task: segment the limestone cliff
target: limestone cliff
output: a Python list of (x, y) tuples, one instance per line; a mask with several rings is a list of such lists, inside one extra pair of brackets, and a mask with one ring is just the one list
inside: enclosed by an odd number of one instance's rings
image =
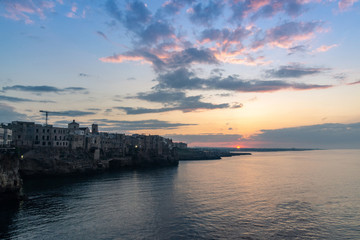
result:
[(20, 177), (19, 170), (19, 157), (15, 151), (4, 151), (0, 153), (0, 202), (5, 201), (10, 201), (19, 200), (21, 196), (22, 181)]
[(54, 176), (59, 175), (73, 174), (94, 171), (100, 168), (99, 163), (100, 163), (94, 156), (94, 152), (81, 150), (75, 150), (56, 148), (50, 148), (19, 149), (23, 153), (23, 157), (20, 161), (20, 170), (21, 176), (25, 178), (30, 177)]
[(42, 147), (43, 148), (24, 149), (19, 149), (22, 155), (20, 162), (20, 173), (23, 178), (54, 176), (83, 173), (109, 169), (136, 168), (178, 165), (178, 158), (175, 149), (169, 150), (160, 154), (153, 151), (149, 151), (145, 152), (141, 151), (134, 151), (127, 155), (123, 156), (115, 149), (105, 151), (99, 151), (98, 149), (89, 151), (81, 149), (74, 150), (66, 148), (62, 148)]

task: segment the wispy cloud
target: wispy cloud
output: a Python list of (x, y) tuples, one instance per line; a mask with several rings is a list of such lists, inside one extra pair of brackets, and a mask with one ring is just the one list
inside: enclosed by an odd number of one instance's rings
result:
[(317, 74), (325, 72), (330, 70), (330, 68), (307, 67), (306, 67), (300, 64), (294, 63), (294, 64), (283, 66), (281, 66), (277, 69), (271, 69), (266, 71), (266, 77), (271, 78), (298, 78), (304, 76)]
[(58, 87), (56, 87), (43, 85), (41, 86), (30, 86), (18, 85), (15, 85), (11, 86), (7, 86), (2, 88), (3, 91), (19, 91), (37, 93), (44, 93), (51, 92), (58, 93), (75, 92), (87, 94), (88, 93), (86, 88), (78, 87), (56, 88)]
[(350, 8), (357, 2), (359, 1), (357, 0), (340, 0), (338, 3), (339, 9), (342, 11), (348, 10)]
[[(197, 77), (195, 73), (185, 69), (179, 69), (179, 70), (162, 74), (156, 79), (159, 83), (154, 87), (157, 89), (171, 89), (194, 90), (224, 90), (240, 92), (269, 92), (287, 89), (299, 90), (320, 89), (332, 87), (331, 85), (325, 85), (309, 84), (293, 82), (288, 82), (280, 80), (256, 80), (258, 79), (251, 80), (241, 79), (239, 76), (235, 75), (225, 77), (219, 76), (212, 76), (208, 78), (203, 78)], [(299, 77), (302, 73), (304, 76), (304, 72), (295, 72)], [(291, 75), (288, 71), (287, 75)], [(292, 75), (296, 74), (292, 71)]]
[(333, 48), (338, 46), (337, 44), (333, 44), (331, 45), (323, 45), (319, 47), (314, 51), (316, 52), (326, 52)]
[(268, 45), (272, 47), (287, 48), (291, 48), (297, 45), (299, 41), (303, 41), (312, 38), (316, 32), (321, 30), (322, 23), (314, 21), (315, 22), (300, 22), (290, 21), (292, 22), (287, 22), (273, 28), (267, 30), (264, 36), (260, 37), (257, 41), (253, 42), (252, 49), (258, 49)]
[(4, 101), (13, 102), (33, 102), (50, 103), (54, 103), (54, 101), (46, 100), (38, 100), (23, 98), (14, 97), (8, 96), (0, 95), (0, 100)]
[(67, 111), (52, 111), (49, 113), (53, 116), (69, 116), (73, 117), (80, 116), (84, 116), (93, 115), (97, 113), (97, 111), (87, 111), (73, 110), (69, 110)]
[(35, 16), (39, 17), (42, 19), (46, 18), (45, 12), (53, 10), (56, 4), (55, 2), (51, 1), (41, 1), (43, 0), (35, 1), (12, 0), (2, 0), (1, 2), (0, 0), (0, 5), (3, 5), (5, 10), (5, 14), (2, 15), (5, 17), (14, 20), (21, 20), (25, 22), (26, 24), (30, 24), (34, 22), (33, 18), (31, 17)]
[(360, 84), (360, 80), (358, 81), (353, 82), (346, 84), (349, 85), (353, 85)]
[(93, 119), (90, 121), (93, 121), (101, 124), (102, 123), (107, 125), (104, 130), (121, 131), (119, 132), (128, 131), (144, 130), (161, 129), (175, 129), (186, 126), (192, 126), (197, 124), (175, 123), (153, 119), (146, 120), (132, 121), (120, 121), (116, 120), (100, 119)]
[(79, 75), (77, 76), (82, 77), (90, 77), (90, 75), (85, 73), (79, 73)]
[(215, 104), (201, 101), (202, 97), (201, 95), (193, 96), (186, 96), (185, 92), (173, 91), (152, 91), (154, 92), (140, 93), (135, 96), (127, 98), (133, 98), (147, 101), (152, 102), (161, 103), (165, 106), (161, 108), (143, 108), (121, 107), (115, 107), (115, 109), (123, 110), (130, 115), (135, 114), (158, 113), (173, 111), (191, 112), (199, 110), (225, 109), (228, 108), (241, 108), (243, 104), (235, 103), (230, 104), (226, 103), (220, 104)]

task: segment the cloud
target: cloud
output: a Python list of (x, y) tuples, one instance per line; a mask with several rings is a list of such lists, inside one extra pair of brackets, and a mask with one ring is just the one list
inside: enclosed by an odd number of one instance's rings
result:
[(79, 73), (79, 77), (90, 77), (90, 75), (85, 73)]
[[(290, 54), (300, 51), (306, 52), (300, 43), (314, 36), (315, 32), (321, 30), (322, 22), (297, 22), (293, 19), (308, 9), (307, 4), (314, 1), (308, 0), (264, 0), (254, 1), (250, 0), (236, 1), (220, 1), (216, 0), (203, 2), (190, 0), (185, 1), (177, 0), (166, 1), (153, 14), (143, 1), (135, 1), (126, 3), (126, 7), (120, 10), (114, 0), (108, 0), (106, 4), (106, 10), (109, 14), (113, 18), (125, 28), (133, 45), (129, 50), (98, 59), (103, 62), (120, 63), (127, 61), (138, 61), (151, 64), (156, 72), (162, 72), (180, 68), (188, 68), (196, 64), (219, 64), (224, 63), (250, 65), (261, 65), (271, 63), (264, 56), (256, 55), (257, 51), (266, 46), (285, 48), (289, 49)], [(292, 20), (266, 29), (261, 29), (253, 22), (259, 17), (269, 17), (285, 12)], [(180, 9), (188, 7), (187, 14), (194, 29), (194, 33), (183, 31), (183, 27), (179, 26), (173, 14), (186, 14)], [(245, 24), (239, 25), (237, 19), (254, 17), (246, 27)], [(229, 10), (233, 11), (233, 17), (229, 19), (222, 18), (222, 13)], [(101, 31), (96, 33), (104, 39), (108, 39)], [(227, 26), (221, 29), (217, 26)]]
[(306, 67), (305, 67), (299, 64), (290, 64), (292, 65), (281, 66), (277, 69), (273, 69), (269, 70), (266, 71), (266, 77), (271, 78), (298, 78), (304, 76), (318, 74), (331, 69), (327, 68)]
[(102, 32), (100, 31), (96, 31), (96, 34), (101, 37), (108, 41), (109, 41), (108, 37)]
[(333, 44), (331, 45), (323, 45), (319, 47), (314, 51), (316, 52), (326, 52), (333, 48), (338, 46), (337, 44)]
[(347, 124), (333, 123), (326, 123), (328, 124), (314, 125), (279, 129), (269, 130), (261, 130), (261, 133), (248, 139), (250, 141), (261, 142), (268, 147), (290, 147), (313, 148), (359, 148), (360, 144), (360, 123)]
[(360, 84), (360, 79), (359, 81), (351, 82), (353, 83), (349, 83), (346, 85), (353, 85)]
[(224, 8), (224, 4), (223, 1), (209, 1), (207, 5), (205, 5), (201, 2), (195, 5), (190, 9), (188, 9), (188, 12), (190, 16), (190, 20), (195, 24), (200, 24), (206, 26), (211, 26), (214, 21), (221, 15)]
[(149, 25), (139, 34), (140, 40), (143, 44), (150, 45), (156, 43), (161, 39), (165, 39), (165, 40), (169, 38), (174, 37), (174, 30), (172, 26), (164, 22), (158, 21)]
[(53, 92), (57, 93), (68, 92), (77, 92), (77, 93), (81, 92), (86, 94), (87, 93), (88, 93), (86, 88), (78, 87), (70, 87), (61, 89), (56, 87), (43, 85), (44, 86), (29, 86), (19, 85), (15, 85), (13, 86), (7, 86), (2, 88), (3, 91), (20, 91), (38, 93), (42, 93)]
[(301, 52), (301, 53), (305, 53), (307, 51), (307, 47), (304, 45), (296, 45), (298, 46), (291, 47), (286, 50), (288, 50), (288, 54), (290, 55)]
[(46, 19), (45, 13), (46, 11), (50, 11), (55, 8), (56, 3), (51, 1), (41, 1), (43, 0), (35, 1), (12, 0), (4, 0), (0, 1), (0, 6), (3, 5), (5, 10), (5, 14), (2, 15), (5, 17), (14, 20), (19, 21), (23, 21), (27, 24), (30, 24), (35, 23), (31, 16), (36, 16), (42, 19)]
[(0, 103), (0, 123), (9, 123), (13, 121), (20, 120), (26, 120), (27, 118), (27, 116), (23, 114), (16, 112), (14, 108), (5, 104)]
[(93, 115), (97, 113), (96, 111), (85, 111), (73, 110), (70, 110), (66, 111), (52, 111), (48, 113), (52, 116), (72, 116), (70, 117), (82, 116)]
[(153, 91), (155, 92), (140, 93), (135, 96), (127, 98), (134, 98), (151, 102), (163, 103), (164, 107), (155, 109), (151, 108), (143, 108), (121, 107), (115, 107), (115, 109), (123, 110), (127, 114), (131, 115), (136, 114), (159, 113), (165, 112), (174, 111), (190, 112), (198, 110), (210, 110), (214, 109), (237, 108), (241, 108), (243, 104), (236, 103), (230, 104), (226, 103), (220, 104), (215, 104), (201, 101), (202, 97), (201, 95), (193, 96), (186, 96), (184, 92), (172, 91)]
[(33, 102), (50, 103), (54, 103), (54, 101), (46, 100), (38, 100), (22, 98), (6, 96), (2, 95), (0, 95), (0, 100), (4, 101), (13, 102)]
[(188, 48), (182, 51), (174, 52), (163, 55), (161, 59), (157, 55), (157, 53), (153, 53), (146, 49), (139, 49), (135, 51), (130, 51), (123, 54), (116, 55), (108, 57), (100, 58), (101, 61), (106, 62), (120, 63), (124, 61), (144, 61), (152, 63), (153, 66), (156, 71), (163, 71), (169, 69), (184, 67), (189, 67), (192, 63), (213, 64), (217, 64), (218, 62), (216, 58), (210, 50), (204, 49)]
[(178, 14), (180, 10), (188, 4), (190, 4), (193, 2), (195, 2), (195, 0), (167, 0), (169, 1), (165, 1), (162, 5), (162, 7), (160, 10), (160, 14), (163, 13), (165, 13), (169, 15)]
[(330, 85), (321, 85), (300, 83), (277, 80), (245, 80), (236, 75), (224, 77), (220, 76), (214, 76), (207, 79), (198, 77), (192, 72), (186, 69), (181, 69), (174, 71), (159, 75), (157, 79), (158, 83), (155, 87), (155, 89), (170, 89), (193, 90), (224, 90), (240, 92), (269, 92), (287, 89), (300, 90), (319, 89), (333, 87)]
[(176, 129), (180, 127), (187, 126), (192, 126), (197, 124), (174, 123), (153, 119), (146, 120), (132, 121), (120, 121), (116, 120), (100, 119), (93, 119), (90, 121), (92, 121), (105, 124), (109, 127), (104, 128), (107, 130), (118, 131), (130, 131), (141, 130), (162, 129)]
[(315, 31), (321, 31), (322, 22), (297, 22), (291, 21), (293, 22), (287, 22), (266, 31), (265, 36), (261, 37), (257, 40), (252, 43), (252, 49), (258, 49), (264, 47), (265, 45), (269, 45), (272, 47), (288, 48), (292, 48), (297, 42), (309, 39), (313, 37)]
[(110, 16), (117, 20), (117, 21), (121, 22), (123, 19), (123, 15), (121, 11), (118, 7), (114, 0), (108, 0), (105, 5), (105, 7)]
[(357, 0), (340, 0), (338, 3), (339, 9), (342, 11), (348, 10), (350, 8), (357, 2), (359, 1)]
[(238, 1), (234, 0), (235, 1), (230, 1), (231, 3), (232, 16), (230, 20), (235, 22), (242, 23), (246, 17), (254, 21), (255, 21), (261, 18), (269, 18), (279, 13), (284, 13), (289, 16), (293, 18), (298, 17), (308, 9), (306, 5), (312, 1), (287, 0), (259, 0), (255, 1), (251, 0)]
[(127, 5), (127, 10), (124, 17), (124, 23), (128, 30), (129, 29), (135, 31), (135, 32), (140, 30), (143, 28), (144, 24), (148, 23), (151, 21), (152, 17), (150, 10), (147, 8), (146, 4), (141, 1), (133, 1)]

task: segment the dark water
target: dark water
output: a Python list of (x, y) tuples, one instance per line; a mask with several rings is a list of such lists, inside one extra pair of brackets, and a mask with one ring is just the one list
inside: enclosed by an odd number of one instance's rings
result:
[(217, 161), (203, 161), (181, 162), (178, 167), (104, 174), (98, 176), (28, 182), (24, 188), (30, 200), (17, 207), (1, 207), (0, 238), (5, 239), (360, 239), (360, 150), (332, 150), (324, 151), (255, 153), (251, 156), (238, 156)]

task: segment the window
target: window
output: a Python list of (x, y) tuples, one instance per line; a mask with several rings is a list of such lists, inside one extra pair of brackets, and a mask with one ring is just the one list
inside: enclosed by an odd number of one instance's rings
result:
[(54, 133), (56, 133), (56, 129), (54, 129)]

